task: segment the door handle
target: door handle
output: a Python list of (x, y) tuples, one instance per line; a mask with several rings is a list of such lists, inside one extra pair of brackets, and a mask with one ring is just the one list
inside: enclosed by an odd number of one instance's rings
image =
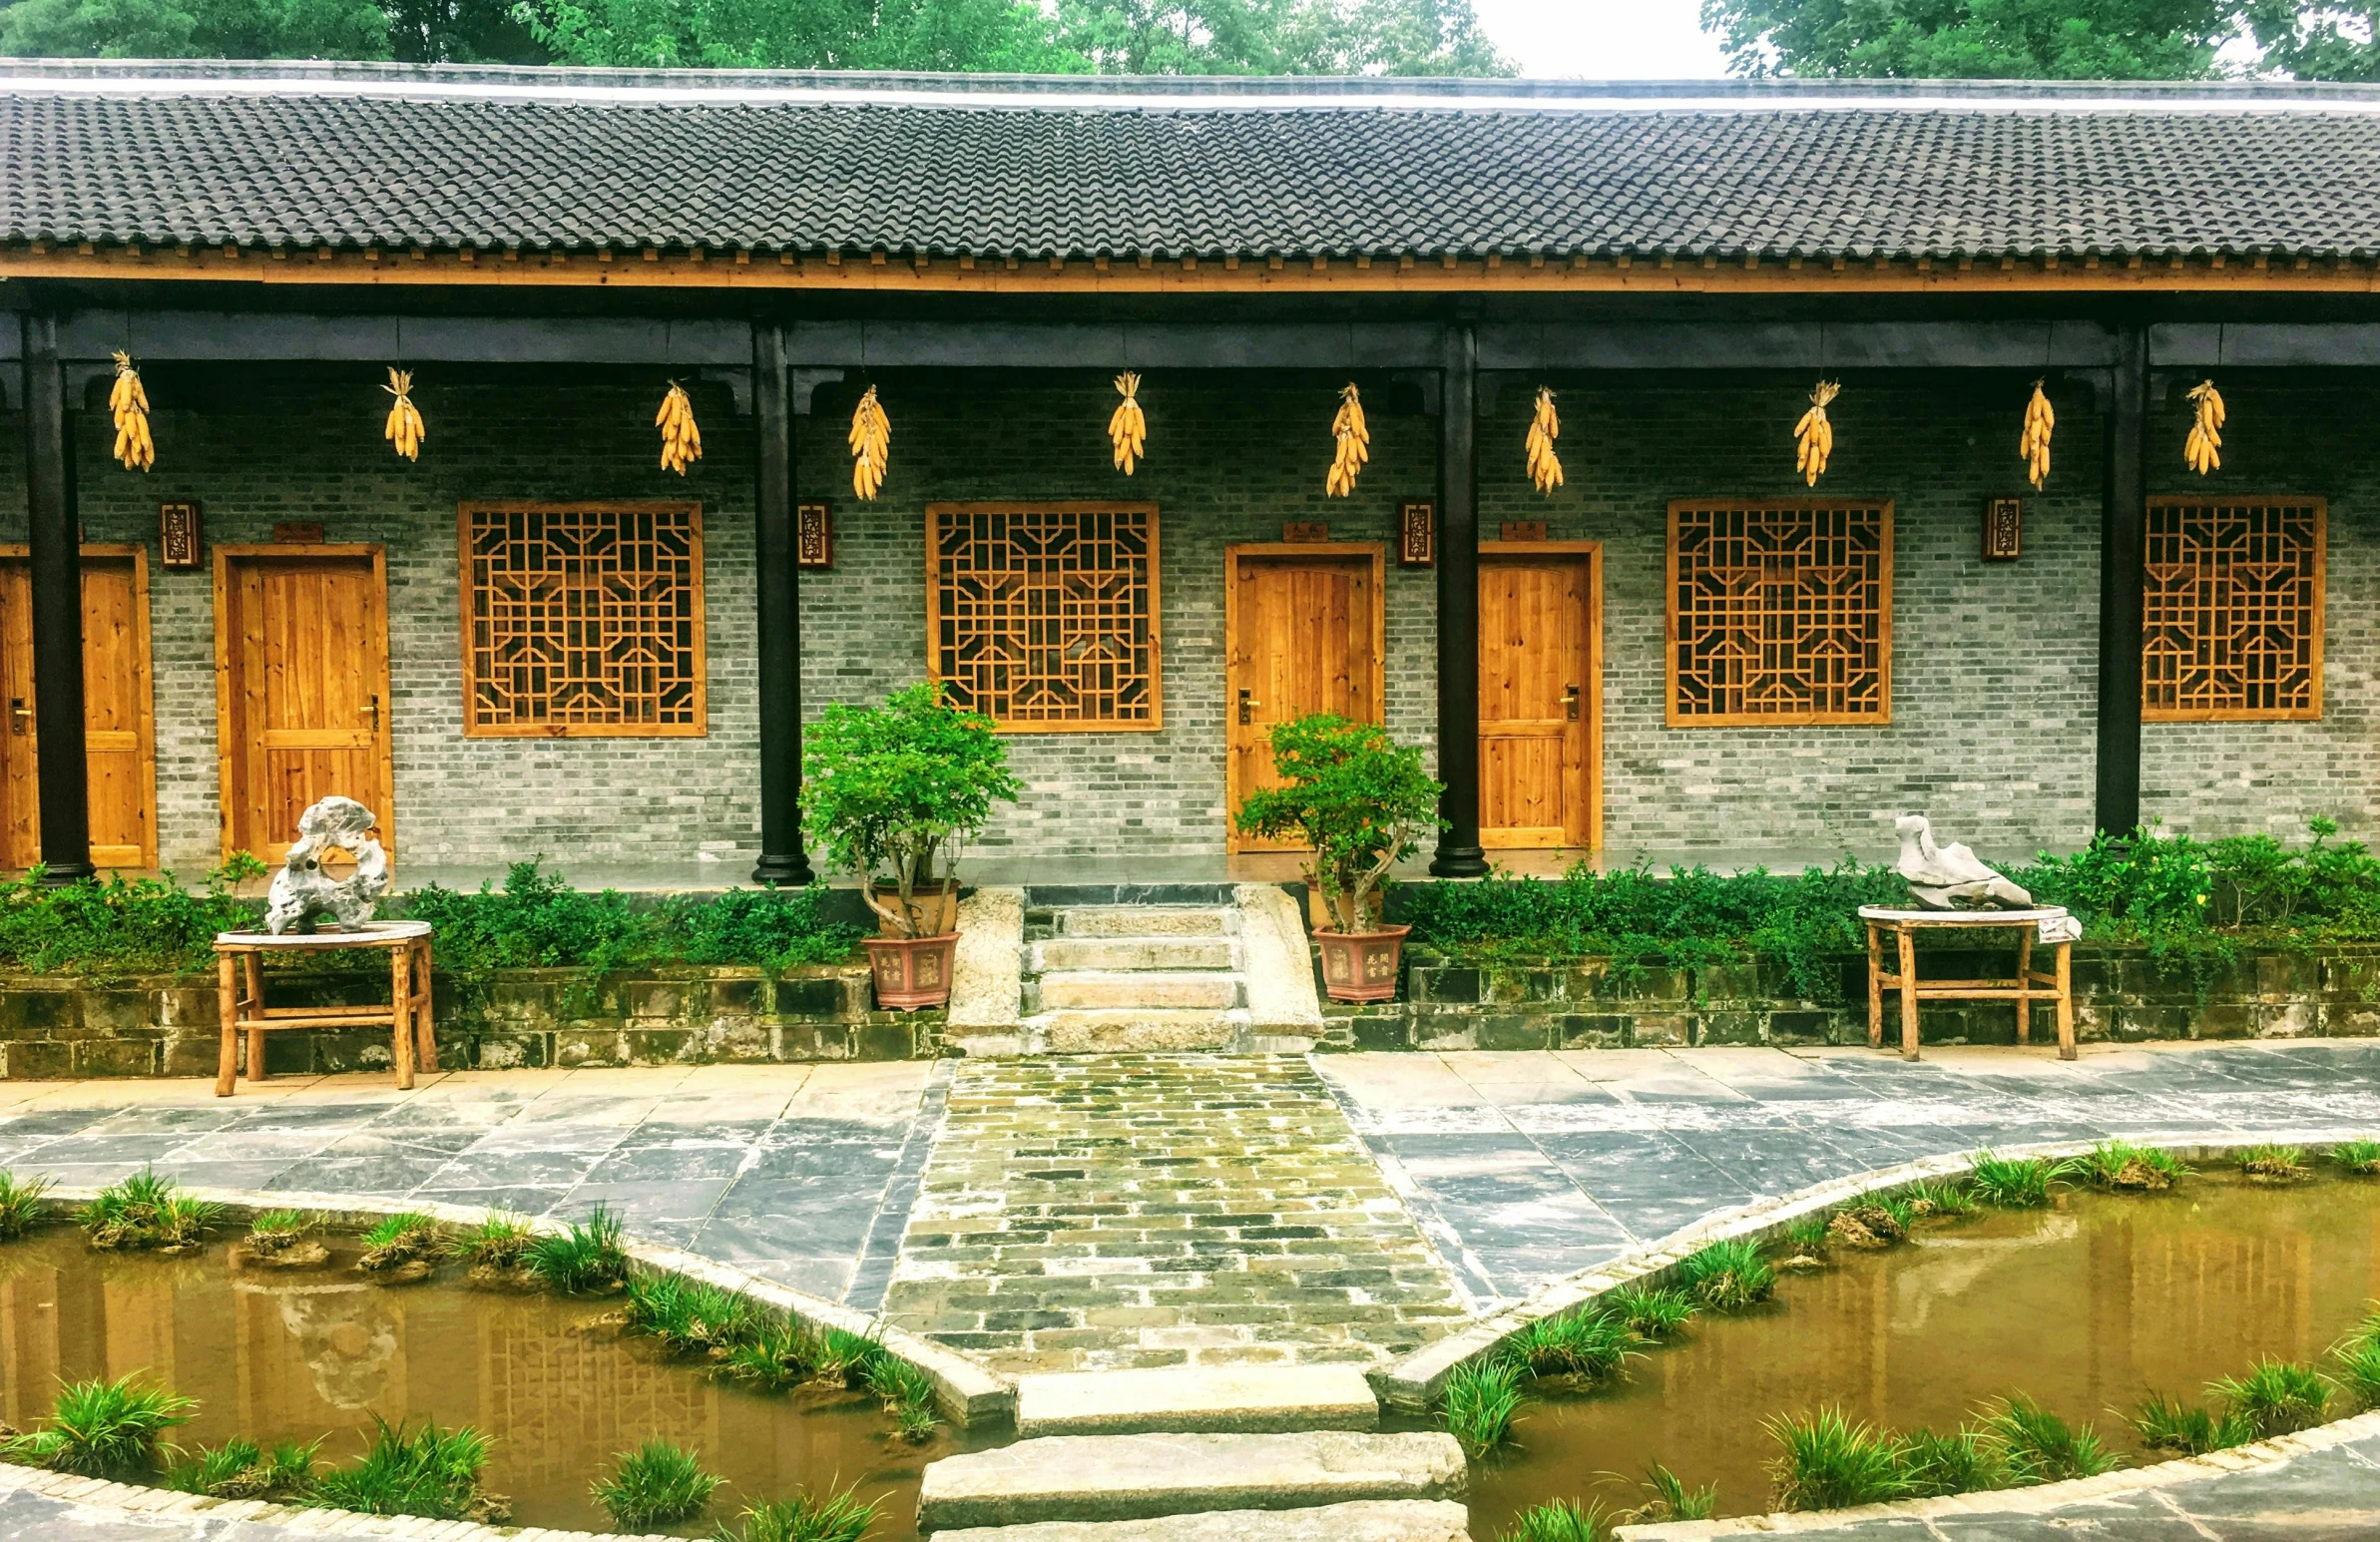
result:
[(1242, 725), (1251, 725), (1253, 721), (1252, 711), (1262, 705), (1260, 701), (1252, 699), (1249, 690), (1241, 689), (1237, 694), (1238, 722)]
[(367, 700), (367, 712), (369, 717), (371, 732), (376, 736), (380, 729), (380, 699), (376, 693), (370, 695)]
[(1578, 721), (1580, 717), (1580, 690), (1576, 685), (1567, 686), (1562, 700), (1567, 721)]
[(14, 736), (22, 737), (29, 733), (32, 714), (26, 705), (25, 698), (11, 698), (9, 707), (10, 719), (10, 733)]

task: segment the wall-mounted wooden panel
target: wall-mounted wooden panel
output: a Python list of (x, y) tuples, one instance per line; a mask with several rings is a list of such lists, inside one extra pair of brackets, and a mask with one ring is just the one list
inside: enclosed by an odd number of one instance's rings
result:
[(2143, 597), (2142, 718), (2151, 721), (2313, 720), (2321, 718), (2327, 506), (2320, 498), (2240, 498), (2216, 500), (2153, 499), (2148, 503)]
[(1671, 726), (1881, 725), (1890, 721), (1892, 505), (1888, 500), (1680, 500), (1669, 505), (1667, 556), (1667, 723)]

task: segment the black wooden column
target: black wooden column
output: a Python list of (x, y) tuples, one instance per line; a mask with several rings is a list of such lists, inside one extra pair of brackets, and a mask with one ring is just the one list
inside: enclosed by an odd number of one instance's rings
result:
[(2117, 327), (2117, 357), (2107, 416), (2107, 448), (2101, 540), (2101, 600), (2097, 737), (2097, 827), (2113, 834), (2128, 834), (2140, 824), (2142, 660), (2143, 603), (2148, 377), (2147, 333), (2144, 324), (2129, 321)]
[(55, 316), (28, 312), (22, 318), (30, 595), (40, 844), (49, 883), (66, 884), (91, 876), (84, 691), (80, 552), (70, 422)]
[(814, 875), (803, 845), (800, 821), (801, 760), (800, 649), (794, 499), (792, 420), (783, 327), (769, 322), (753, 327), (753, 405), (756, 442), (757, 691), (761, 854), (752, 874), (755, 881), (790, 886), (810, 883)]
[(1440, 811), (1448, 827), (1442, 832), (1429, 871), (1438, 877), (1476, 877), (1489, 871), (1479, 839), (1478, 749), (1478, 561), (1476, 420), (1477, 346), (1475, 326), (1463, 320), (1449, 327), (1445, 336), (1437, 552), (1437, 606), (1438, 775), (1445, 786)]

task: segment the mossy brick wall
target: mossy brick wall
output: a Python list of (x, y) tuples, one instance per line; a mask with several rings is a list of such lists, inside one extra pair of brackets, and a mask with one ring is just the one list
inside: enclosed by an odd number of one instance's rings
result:
[[(1476, 965), (1417, 948), (1408, 960), (1404, 994), (1397, 1002), (1361, 1007), (1325, 1003), (1326, 1046), (1344, 1049), (1503, 1050), (1733, 1045), (1850, 1045), (1866, 1041), (1866, 959), (1849, 955), (1823, 959), (1822, 1000), (1801, 992), (1781, 962), (1767, 958), (1720, 966), (1647, 966), (1616, 977), (1607, 963)], [(2380, 1036), (2380, 948), (2353, 947), (2245, 953), (2201, 984), (2182, 967), (2161, 968), (2142, 950), (2079, 946), (2071, 965), (2077, 1037), (2089, 1041)], [(2017, 1018), (2012, 1002), (1923, 1004), (1919, 1027), (1926, 1043), (2014, 1044)], [(1920, 953), (1921, 978), (1998, 978), (2014, 972), (2014, 950), (1944, 948)], [(2054, 1007), (2034, 1006), (2033, 1043), (2055, 1043)], [(1889, 993), (1884, 1002), (1886, 1038), (1897, 1043), (1899, 998)]]
[[(320, 520), (331, 538), (389, 547), (398, 840), (408, 861), (475, 867), (544, 852), (567, 864), (718, 860), (722, 882), (740, 879), (755, 845), (749, 431), (721, 385), (693, 383), (709, 453), (684, 482), (657, 469), (650, 420), (661, 377), (588, 380), (585, 371), (434, 366), (418, 377), (430, 438), (418, 465), (399, 463), (378, 436), (384, 401), (373, 368), (292, 364), (265, 369), (152, 369), (160, 468), (146, 477), (114, 467), (92, 416), (77, 441), (87, 538), (154, 542), (158, 499), (199, 498), (212, 542), (266, 539), (275, 520)], [(2013, 443), (2031, 372), (1847, 372), (1826, 494), (1896, 500), (1893, 722), (1881, 728), (1679, 730), (1663, 723), (1666, 505), (1678, 496), (1800, 496), (1788, 433), (1809, 381), (1780, 373), (1559, 373), (1568, 484), (1548, 499), (1526, 486), (1520, 449), (1536, 377), (1492, 376), (1481, 425), (1482, 523), (1544, 518), (1553, 537), (1605, 542), (1605, 777), (1608, 849), (1882, 856), (1894, 815), (1916, 807), (1988, 853), (2077, 845), (2089, 835), (2094, 777), (2100, 417), (2088, 388), (2053, 377), (2060, 414), (2056, 476), (2041, 495), (2024, 486)], [(1382, 376), (1369, 385), (1375, 459), (1350, 500), (1321, 493), (1337, 376), (1156, 374), (1144, 385), (1152, 456), (1129, 482), (1113, 470), (1103, 428), (1115, 397), (1103, 362), (1077, 372), (909, 370), (873, 374), (893, 418), (893, 465), (873, 504), (850, 498), (843, 435), (856, 380), (822, 387), (797, 445), (800, 489), (836, 508), (837, 568), (803, 575), (805, 707), (872, 699), (925, 673), (923, 509), (939, 499), (1128, 497), (1160, 504), (1166, 727), (1159, 733), (1012, 736), (1009, 747), (1028, 792), (987, 829), (979, 850), (1110, 856), (1216, 853), (1223, 842), (1223, 545), (1277, 538), (1285, 520), (1326, 520), (1337, 538), (1389, 542), (1396, 503), (1433, 489), (1436, 424)], [(465, 740), (461, 731), (455, 502), (505, 497), (701, 498), (706, 514), (710, 735), (702, 739)], [(2223, 471), (2200, 481), (2178, 462), (2187, 406), (2167, 389), (2151, 423), (2157, 492), (2325, 495), (2331, 506), (2324, 718), (2314, 723), (2147, 726), (2143, 810), (2194, 831), (2297, 830), (2316, 812), (2371, 834), (2380, 772), (2368, 749), (2380, 637), (2359, 598), (2380, 582), (2380, 454), (2359, 427), (2380, 405), (2380, 374), (2226, 369), (2232, 423)], [(212, 576), (162, 573), (152, 565), (162, 849), (169, 863), (193, 872), (217, 858)], [(1387, 582), (1387, 723), (1434, 754), (1434, 574), (1389, 567)], [(1977, 556), (1984, 497), (2026, 494), (2026, 556), (2010, 565)], [(23, 535), (22, 420), (0, 427), (0, 540)]]
[[(594, 979), (565, 970), (508, 970), (485, 982), (435, 976), (434, 993), (440, 1064), (452, 1070), (684, 1063), (906, 1059), (938, 1053), (944, 1013), (876, 1011), (865, 964), (798, 967), (778, 975), (733, 966), (627, 971)], [(215, 1074), (220, 1042), (216, 987), (212, 976), (188, 975), (93, 983), (58, 977), (0, 979), (0, 1078)], [(275, 1072), (385, 1071), (392, 1062), (387, 1031), (285, 1030), (268, 1035), (266, 1069)], [(373, 999), (370, 974), (274, 973), (266, 975), (267, 998), (276, 1006), (349, 1003)]]

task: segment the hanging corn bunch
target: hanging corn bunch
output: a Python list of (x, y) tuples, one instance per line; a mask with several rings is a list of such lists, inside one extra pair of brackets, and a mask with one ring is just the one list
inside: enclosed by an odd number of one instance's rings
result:
[(661, 466), (683, 476), (691, 462), (703, 457), (701, 436), (689, 395), (677, 381), (672, 380), (654, 421), (662, 433)]
[(2027, 462), (2031, 484), (2038, 490), (2044, 486), (2051, 469), (2051, 443), (2055, 425), (2054, 409), (2043, 388), (2043, 382), (2037, 378), (2032, 396), (2027, 406), (2020, 441), (2020, 457)]
[(1335, 441), (1334, 459), (1326, 479), (1326, 493), (1337, 496), (1350, 496), (1362, 466), (1368, 459), (1369, 434), (1357, 386), (1351, 382), (1343, 388), (1341, 405), (1331, 425)]
[(1112, 414), (1108, 429), (1114, 452), (1114, 464), (1128, 476), (1134, 475), (1137, 460), (1144, 458), (1147, 427), (1145, 415), (1137, 399), (1137, 390), (1142, 378), (1137, 373), (1127, 370), (1116, 377), (1113, 383), (1123, 399)]
[(394, 398), (384, 423), (384, 438), (390, 441), (398, 454), (409, 461), (417, 460), (420, 446), (427, 434), (423, 419), (409, 398), (412, 373), (389, 367), (389, 384), (382, 388)]
[(866, 389), (855, 408), (848, 436), (848, 444), (854, 460), (852, 481), (855, 493), (862, 499), (873, 499), (881, 485), (888, 460), (889, 420), (878, 400), (876, 388), (872, 385)]
[(2226, 412), (2223, 400), (2210, 378), (2187, 391), (2188, 399), (2195, 404), (2195, 414), (2185, 442), (2185, 463), (2203, 476), (2220, 467), (2219, 450), (2222, 440), (2219, 430), (2225, 420)]
[(1547, 495), (1565, 483), (1562, 464), (1554, 448), (1554, 441), (1559, 437), (1560, 425), (1554, 395), (1549, 388), (1541, 387), (1537, 393), (1535, 414), (1526, 439), (1528, 474), (1538, 490)]
[(1804, 474), (1807, 485), (1813, 486), (1826, 467), (1833, 443), (1833, 431), (1826, 412), (1827, 405), (1839, 395), (1840, 383), (1821, 379), (1808, 394), (1811, 405), (1797, 422), (1794, 432), (1797, 442), (1796, 469)]
[(148, 420), (149, 402), (137, 370), (127, 352), (116, 351), (113, 355), (117, 375), (108, 400), (116, 431), (113, 455), (126, 469), (151, 470), (154, 464), (155, 453)]

